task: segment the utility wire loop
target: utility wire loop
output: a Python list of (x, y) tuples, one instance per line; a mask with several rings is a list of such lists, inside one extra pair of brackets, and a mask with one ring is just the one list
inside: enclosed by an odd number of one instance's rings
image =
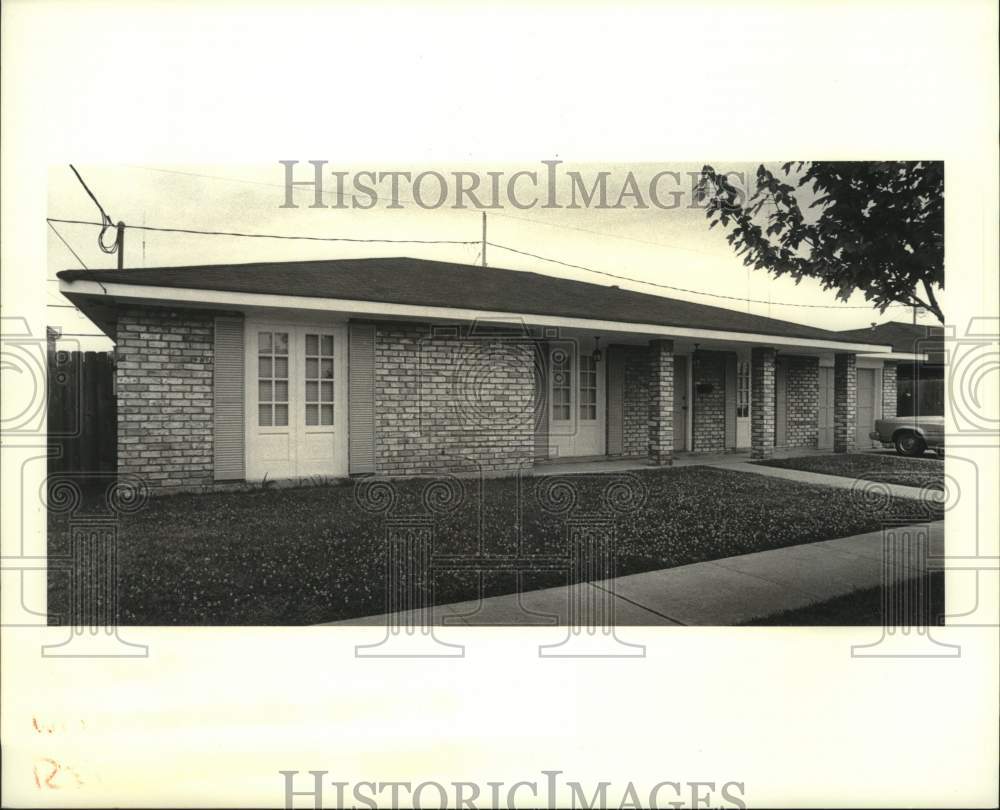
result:
[[(78, 171), (72, 164), (68, 164), (70, 168), (99, 211), (101, 215), (102, 220), (100, 224), (101, 230), (98, 235), (97, 241), (100, 248), (105, 254), (115, 254), (119, 249), (120, 245), (119, 230), (111, 218), (103, 208)], [(106, 231), (115, 227), (115, 242), (109, 246), (105, 243), (104, 238)]]

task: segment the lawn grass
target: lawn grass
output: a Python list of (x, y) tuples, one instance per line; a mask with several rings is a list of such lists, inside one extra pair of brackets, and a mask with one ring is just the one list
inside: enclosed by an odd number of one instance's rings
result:
[(804, 471), (923, 488), (943, 490), (944, 464), (943, 459), (934, 456), (918, 458), (912, 458), (886, 454), (864, 453), (849, 453), (806, 456), (755, 462), (765, 466)]
[[(119, 623), (178, 625), (221, 624), (311, 624), (384, 612), (387, 532), (433, 532), (432, 601), (442, 603), (553, 586), (584, 577), (573, 574), (571, 546), (566, 536), (582, 528), (615, 533), (617, 558), (611, 573), (621, 575), (877, 530), (884, 520), (914, 522), (941, 518), (940, 508), (905, 499), (865, 500), (850, 491), (713, 468), (690, 468), (518, 479), (366, 479), (328, 486), (169, 496), (150, 499), (142, 510), (118, 518)], [(49, 623), (65, 622), (69, 578), (50, 561), (70, 556), (70, 532), (79, 515), (49, 515)], [(100, 502), (80, 509), (101, 510)]]
[[(803, 608), (785, 611), (765, 618), (748, 621), (746, 625), (777, 626), (866, 626), (883, 624), (882, 586), (872, 587)], [(927, 625), (944, 624), (941, 620), (945, 610), (945, 585), (943, 572), (934, 572), (928, 576), (928, 600)]]

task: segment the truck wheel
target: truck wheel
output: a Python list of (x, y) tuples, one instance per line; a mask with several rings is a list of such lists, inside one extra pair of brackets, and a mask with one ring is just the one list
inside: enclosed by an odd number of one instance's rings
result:
[(918, 434), (911, 432), (904, 432), (895, 437), (894, 442), (897, 453), (903, 456), (916, 457), (922, 456), (926, 449), (926, 445), (924, 441)]

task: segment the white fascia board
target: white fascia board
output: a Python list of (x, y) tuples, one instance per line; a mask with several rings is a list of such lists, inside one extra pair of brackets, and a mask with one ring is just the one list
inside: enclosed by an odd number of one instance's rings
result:
[(393, 317), (432, 320), (490, 320), (505, 321), (518, 320), (531, 325), (587, 329), (668, 337), (726, 341), (767, 346), (792, 346), (843, 352), (873, 352), (883, 356), (891, 351), (891, 346), (879, 344), (853, 343), (730, 331), (523, 313), (300, 296), (223, 291), (86, 281), (69, 281), (60, 279), (60, 291), (64, 293), (90, 296), (96, 299), (118, 298), (149, 302), (225, 307), (251, 307), (341, 312), (350, 315), (374, 317)]
[(888, 353), (881, 352), (877, 353), (859, 353), (858, 358), (875, 359), (879, 359), (887, 361), (903, 361), (914, 362), (912, 361), (925, 362), (927, 359), (927, 355), (923, 353), (906, 353), (896, 352)]

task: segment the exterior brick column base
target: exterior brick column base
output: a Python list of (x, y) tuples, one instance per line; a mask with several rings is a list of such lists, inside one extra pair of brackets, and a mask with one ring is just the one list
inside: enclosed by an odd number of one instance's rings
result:
[(761, 459), (772, 458), (775, 442), (775, 349), (768, 347), (758, 347), (751, 350), (751, 459)]
[(656, 340), (650, 342), (650, 392), (649, 415), (649, 458), (654, 465), (667, 466), (672, 465), (673, 455), (673, 413), (674, 373), (673, 340)]
[(841, 453), (853, 452), (856, 448), (857, 406), (857, 386), (856, 355), (852, 353), (837, 353), (834, 360), (834, 452)]

